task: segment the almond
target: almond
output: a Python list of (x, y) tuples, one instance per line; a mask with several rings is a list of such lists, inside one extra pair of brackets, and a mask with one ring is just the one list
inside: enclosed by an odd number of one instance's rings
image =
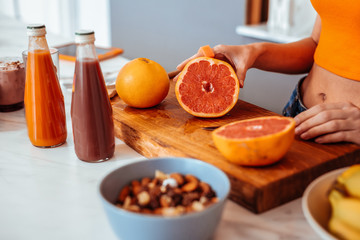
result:
[(121, 191), (118, 197), (118, 201), (121, 201), (119, 202), (124, 203), (125, 199), (129, 194), (130, 193), (130, 189), (129, 186), (125, 186)]
[(139, 194), (142, 189), (142, 186), (140, 185), (133, 185), (132, 188), (133, 195), (135, 195), (135, 196)]
[(141, 185), (144, 186), (148, 185), (151, 181), (151, 178), (147, 177), (144, 177), (141, 181)]
[(190, 174), (186, 174), (188, 175), (185, 175), (185, 178), (187, 182), (194, 182), (198, 183), (199, 181), (196, 177)]
[(198, 182), (192, 181), (190, 182), (189, 182), (182, 186), (181, 190), (185, 192), (190, 192), (195, 191), (198, 187)]
[(171, 204), (172, 200), (169, 196), (165, 195), (162, 195), (160, 198), (160, 203), (161, 207), (169, 207)]
[(201, 194), (202, 196), (206, 195), (210, 193), (211, 189), (209, 185), (209, 184), (206, 183), (201, 181), (199, 184), (199, 185), (201, 189)]
[(184, 183), (184, 178), (181, 174), (177, 173), (172, 173), (170, 174), (170, 178), (171, 178), (175, 179), (178, 185), (183, 185)]
[(131, 186), (134, 186), (132, 187), (136, 186), (140, 186), (141, 185), (139, 181), (138, 180), (135, 180), (131, 181)]

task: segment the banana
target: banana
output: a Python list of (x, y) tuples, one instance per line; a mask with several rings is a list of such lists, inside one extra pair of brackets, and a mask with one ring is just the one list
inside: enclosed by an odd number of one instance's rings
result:
[(333, 234), (342, 239), (357, 240), (358, 240), (360, 236), (360, 232), (348, 226), (340, 220), (336, 218), (331, 218), (329, 222), (329, 229)]
[(350, 167), (339, 176), (338, 176), (337, 180), (338, 182), (343, 184), (346, 180), (350, 178), (352, 175), (360, 172), (360, 164), (355, 164), (357, 165), (353, 165)]
[(359, 199), (360, 199), (360, 171), (358, 171), (350, 176), (350, 177), (345, 180), (344, 185), (346, 190), (350, 196), (355, 197)]
[(360, 238), (360, 201), (359, 199), (351, 198), (342, 198), (337, 201), (333, 207), (333, 216), (341, 221), (345, 224), (351, 227), (355, 230), (359, 231), (359, 240)]
[(331, 216), (328, 224), (328, 228), (331, 232), (337, 236), (342, 239), (360, 239), (360, 164), (352, 166), (340, 175), (332, 186), (329, 192), (328, 197), (332, 209)]
[(344, 198), (345, 197), (343, 193), (341, 193), (338, 189), (334, 188), (330, 191), (330, 193), (328, 197), (332, 207), (335, 207), (338, 201)]

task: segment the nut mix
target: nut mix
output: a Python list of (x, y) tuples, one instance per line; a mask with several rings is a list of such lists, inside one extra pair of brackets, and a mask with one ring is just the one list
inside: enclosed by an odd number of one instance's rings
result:
[(176, 216), (191, 212), (201, 211), (213, 203), (218, 201), (216, 194), (213, 190), (210, 185), (198, 179), (194, 176), (189, 174), (185, 175), (177, 173), (166, 174), (156, 169), (154, 178), (145, 177), (140, 180), (133, 180), (130, 184), (125, 186), (120, 192), (115, 206), (134, 212), (149, 214), (154, 214), (166, 216)]

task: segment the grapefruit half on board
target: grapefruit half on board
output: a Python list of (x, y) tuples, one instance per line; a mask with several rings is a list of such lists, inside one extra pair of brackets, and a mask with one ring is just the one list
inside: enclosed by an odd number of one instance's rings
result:
[(181, 72), (175, 86), (175, 91), (176, 97), (179, 103), (184, 110), (193, 115), (199, 117), (210, 118), (221, 117), (230, 111), (237, 102), (239, 93), (239, 82), (235, 72), (231, 65), (221, 60), (208, 57), (199, 57), (189, 61)]
[(286, 153), (289, 149), (295, 137), (295, 122), (293, 118), (277, 116), (269, 116), (265, 117), (262, 117), (238, 121), (227, 124), (217, 129), (212, 132), (212, 137), (216, 147), (227, 160), (236, 164), (250, 166), (262, 166), (272, 164), (280, 160)]

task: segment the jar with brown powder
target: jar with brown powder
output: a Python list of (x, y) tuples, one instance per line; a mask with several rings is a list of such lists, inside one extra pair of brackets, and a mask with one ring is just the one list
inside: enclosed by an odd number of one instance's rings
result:
[(18, 110), (24, 107), (24, 98), (25, 78), (25, 74), (24, 65), (22, 62), (21, 58), (15, 57), (1, 57), (0, 60), (0, 112), (8, 112)]

